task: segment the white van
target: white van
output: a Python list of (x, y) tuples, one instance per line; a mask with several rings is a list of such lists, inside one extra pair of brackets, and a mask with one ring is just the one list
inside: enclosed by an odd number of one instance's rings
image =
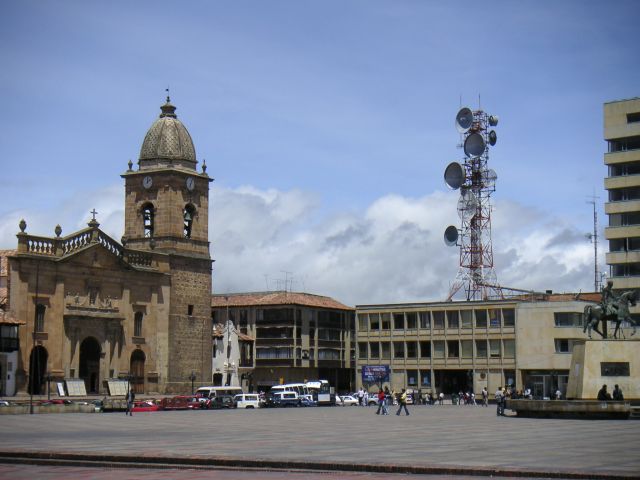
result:
[(208, 399), (212, 399), (216, 397), (216, 396), (227, 395), (234, 397), (245, 392), (239, 387), (225, 386), (204, 386), (198, 388), (194, 394), (198, 397), (201, 402), (204, 402)]
[(253, 409), (260, 407), (260, 399), (258, 394), (239, 394), (234, 397), (234, 401), (236, 408)]

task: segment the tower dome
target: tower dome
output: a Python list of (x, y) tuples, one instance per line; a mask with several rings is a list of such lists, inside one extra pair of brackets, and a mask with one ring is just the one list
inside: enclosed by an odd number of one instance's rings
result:
[(166, 103), (160, 107), (162, 112), (159, 117), (152, 125), (146, 134), (140, 151), (139, 164), (141, 169), (171, 166), (180, 166), (194, 170), (197, 164), (194, 145), (190, 135), (186, 128), (177, 118), (175, 113), (176, 107), (170, 103), (170, 99), (167, 95)]

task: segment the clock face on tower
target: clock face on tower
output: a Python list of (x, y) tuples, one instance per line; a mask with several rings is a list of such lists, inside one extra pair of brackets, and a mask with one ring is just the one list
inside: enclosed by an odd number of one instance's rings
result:
[(143, 179), (143, 186), (145, 189), (149, 189), (152, 186), (153, 182), (151, 177), (149, 176), (145, 176)]
[(189, 191), (191, 191), (194, 189), (195, 185), (195, 181), (193, 177), (190, 177), (186, 179), (186, 186)]

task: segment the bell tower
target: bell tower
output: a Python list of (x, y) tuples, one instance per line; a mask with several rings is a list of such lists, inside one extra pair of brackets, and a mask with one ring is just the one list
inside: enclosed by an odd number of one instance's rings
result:
[(129, 161), (129, 168), (122, 176), (125, 181), (125, 229), (122, 241), (128, 251), (145, 250), (164, 260), (171, 279), (171, 296), (166, 300), (169, 314), (167, 332), (158, 331), (158, 348), (166, 353), (168, 378), (163, 379), (168, 393), (188, 391), (191, 373), (195, 374), (197, 381), (207, 383), (211, 382), (211, 320), (210, 305), (212, 282), (208, 232), (209, 184), (212, 180), (207, 174), (204, 161), (200, 173), (196, 169), (197, 163), (194, 145), (189, 133), (175, 113), (176, 109), (167, 95), (166, 102), (160, 107), (161, 113), (146, 133), (141, 149), (137, 169)]

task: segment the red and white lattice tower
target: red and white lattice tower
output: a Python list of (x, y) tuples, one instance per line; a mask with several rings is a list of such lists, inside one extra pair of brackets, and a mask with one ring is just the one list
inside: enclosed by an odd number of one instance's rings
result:
[(460, 247), (459, 270), (449, 292), (448, 302), (463, 288), (467, 301), (504, 298), (494, 270), (491, 234), (491, 209), (490, 196), (495, 190), (496, 172), (488, 167), (489, 147), (495, 145), (497, 138), (495, 131), (488, 129), (497, 125), (499, 119), (480, 110), (472, 111), (468, 108), (462, 108), (456, 116), (456, 126), (462, 137), (461, 145), (465, 154), (464, 163), (452, 162), (445, 170), (445, 182), (452, 190), (460, 189), (461, 194), (458, 203), (458, 212), (461, 222), (461, 227), (449, 226), (445, 231), (444, 238), (447, 245)]

